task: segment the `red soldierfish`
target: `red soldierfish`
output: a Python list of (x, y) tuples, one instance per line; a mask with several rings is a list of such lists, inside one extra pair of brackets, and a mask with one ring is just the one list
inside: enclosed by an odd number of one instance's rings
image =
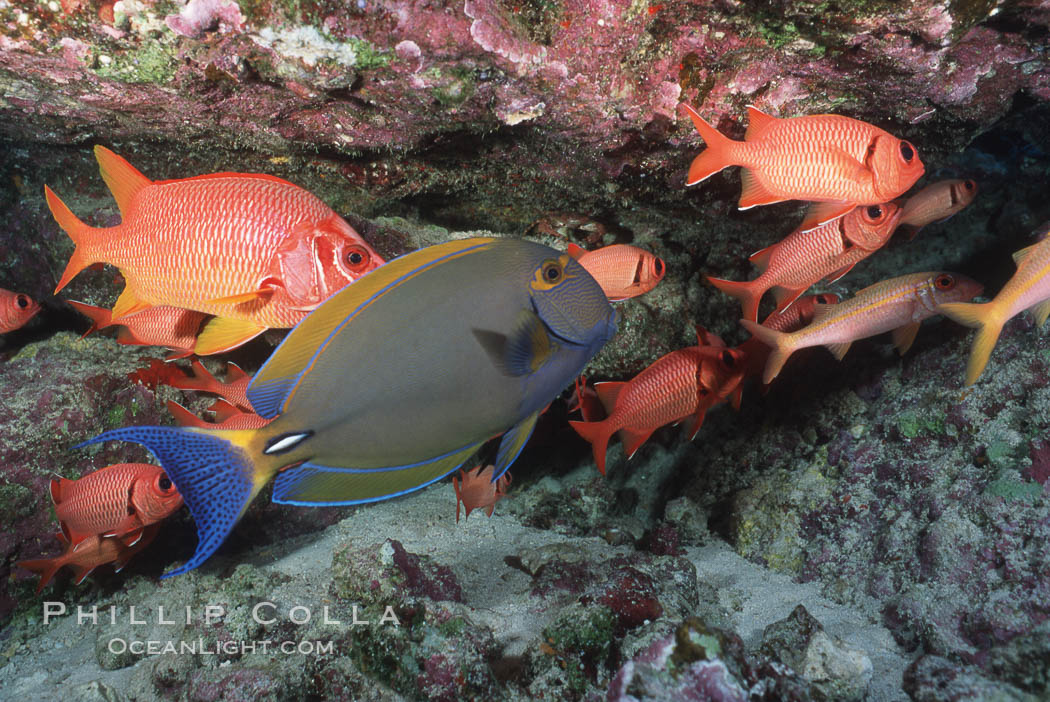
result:
[(173, 352), (168, 356), (169, 360), (192, 355), (201, 325), (208, 315), (196, 311), (164, 306), (152, 307), (124, 317), (117, 322), (112, 321), (110, 310), (75, 301), (69, 300), (69, 304), (92, 320), (93, 324), (84, 335), (114, 325), (120, 326), (116, 339), (118, 343), (128, 345), (152, 345), (168, 347)]
[(967, 367), (966, 385), (972, 385), (982, 373), (996, 344), (1004, 324), (1022, 311), (1031, 310), (1038, 326), (1042, 327), (1050, 313), (1050, 227), (1043, 225), (1044, 238), (1035, 244), (1015, 252), (1013, 256), (1017, 269), (1013, 275), (991, 302), (971, 304), (953, 301), (949, 304), (944, 304), (937, 310), (957, 322), (978, 329)]
[(811, 324), (795, 332), (785, 333), (764, 327), (750, 320), (740, 320), (746, 329), (772, 349), (763, 376), (763, 382), (768, 384), (777, 376), (784, 363), (793, 352), (804, 347), (826, 345), (840, 361), (853, 341), (893, 330), (893, 341), (902, 355), (909, 349), (923, 320), (940, 313), (937, 305), (971, 299), (982, 291), (982, 285), (961, 274), (937, 272), (909, 274), (880, 282), (861, 290), (852, 298), (838, 304), (817, 306)]
[(969, 205), (977, 195), (977, 184), (972, 180), (953, 179), (936, 182), (927, 186), (906, 200), (902, 207), (900, 227), (908, 227), (911, 231), (909, 238), (913, 238), (927, 224), (946, 220)]
[(77, 480), (59, 479), (51, 481), (50, 489), (56, 515), (67, 538), (75, 546), (92, 535), (116, 536), (128, 542), (136, 540), (143, 527), (164, 520), (183, 505), (182, 497), (160, 466), (130, 463), (111, 465), (93, 472)]
[(6, 333), (19, 329), (42, 309), (39, 304), (25, 294), (12, 292), (4, 289), (0, 289), (0, 333)]
[(45, 186), (46, 199), (55, 218), (77, 246), (56, 288), (56, 294), (83, 268), (99, 261), (118, 266), (127, 284), (112, 311), (114, 320), (152, 306), (167, 305), (216, 315), (200, 335), (195, 349), (198, 354), (221, 352), (245, 342), (270, 327), (292, 327), (333, 293), (383, 263), (383, 259), (337, 214), (312, 194), (282, 179), (262, 174), (221, 173), (153, 183), (123, 159), (100, 145), (94, 149), (103, 177), (115, 197), (123, 219), (119, 226), (98, 229), (84, 224)]
[(192, 377), (183, 376), (171, 379), (167, 384), (178, 389), (199, 391), (218, 395), (241, 410), (248, 412), (255, 412), (247, 397), (247, 390), (252, 378), (232, 362), (227, 364), (226, 382), (221, 382), (214, 377), (200, 361), (195, 360), (192, 365)]
[(900, 218), (900, 207), (892, 203), (854, 208), (845, 216), (808, 231), (797, 230), (781, 241), (753, 254), (750, 259), (760, 270), (759, 277), (751, 281), (738, 282), (708, 277), (708, 281), (720, 290), (741, 301), (745, 318), (756, 322), (761, 299), (765, 292), (772, 288), (777, 305), (776, 312), (782, 312), (811, 286), (823, 279), (833, 282), (846, 274), (859, 262), (883, 246), (893, 234)]
[[(613, 434), (618, 431), (629, 459), (658, 427), (695, 415), (690, 437), (695, 436), (707, 410), (714, 402), (709, 388), (704, 387), (703, 382), (713, 383), (723, 399), (736, 388), (721, 378), (732, 376), (744, 358), (738, 351), (714, 346), (693, 346), (671, 352), (661, 357), (629, 381), (600, 383), (594, 386), (609, 415), (604, 420), (596, 422), (570, 421), (570, 425), (586, 440), (592, 444), (596, 465), (604, 476), (607, 444)], [(704, 365), (713, 361), (724, 368), (717, 373), (709, 367), (705, 372)]]
[(582, 265), (600, 285), (610, 301), (619, 301), (643, 294), (653, 289), (665, 275), (666, 267), (662, 259), (647, 251), (630, 245), (616, 244), (589, 251), (583, 249), (575, 244), (570, 243), (567, 252)]
[(208, 422), (202, 419), (177, 402), (169, 400), (167, 406), (179, 426), (187, 426), (208, 429), (236, 430), (261, 428), (271, 421), (262, 417), (253, 411), (244, 411), (224, 399), (218, 399), (207, 409), (215, 414), (215, 422)]
[(737, 165), (743, 167), (740, 209), (788, 200), (805, 200), (821, 203), (811, 209), (800, 229), (806, 230), (845, 214), (858, 205), (873, 205), (889, 202), (910, 188), (924, 172), (924, 167), (913, 145), (871, 124), (844, 116), (824, 114), (778, 119), (748, 105), (749, 124), (744, 141), (732, 141), (705, 121), (692, 107), (682, 104), (708, 147), (692, 161), (686, 185), (696, 184), (727, 167)]
[(464, 518), (467, 518), (473, 509), (485, 509), (487, 516), (491, 517), (496, 503), (506, 495), (506, 491), (511, 483), (511, 477), (509, 473), (505, 473), (497, 480), (493, 482), (494, 465), (488, 465), (483, 470), (480, 464), (471, 471), (459, 470), (459, 477), (453, 476), (452, 480), (457, 502), (456, 521), (460, 520), (460, 504), (465, 510)]
[(92, 535), (74, 545), (59, 531), (55, 536), (66, 549), (61, 555), (46, 559), (17, 561), (18, 566), (37, 573), (41, 578), (36, 590), (38, 595), (59, 569), (67, 565), (74, 568), (74, 584), (80, 584), (97, 566), (112, 563), (116, 572), (122, 570), (130, 559), (149, 544), (155, 538), (160, 526), (155, 524), (144, 528), (136, 540), (129, 544), (120, 538)]
[[(811, 323), (817, 306), (835, 304), (840, 301), (837, 295), (830, 293), (822, 293), (801, 297), (783, 312), (773, 312), (762, 322), (762, 326), (781, 332), (793, 332)], [(744, 377), (762, 376), (770, 351), (769, 346), (752, 336), (736, 348), (745, 355), (744, 368)]]

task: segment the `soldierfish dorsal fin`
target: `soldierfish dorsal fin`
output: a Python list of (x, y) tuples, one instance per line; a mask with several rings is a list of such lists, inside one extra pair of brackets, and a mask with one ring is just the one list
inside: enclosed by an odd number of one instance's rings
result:
[(124, 159), (105, 147), (97, 144), (94, 148), (94, 153), (100, 167), (101, 175), (114, 196), (123, 220), (127, 219), (130, 205), (136, 195), (144, 188), (153, 183)]
[(425, 248), (399, 257), (372, 271), (329, 298), (297, 325), (288, 335), (256, 374), (247, 390), (247, 395), (255, 411), (265, 418), (272, 418), (279, 414), (314, 361), (330, 342), (371, 302), (407, 280), (444, 261), (488, 248), (497, 240), (493, 238), (473, 238), (453, 241)]
[(748, 118), (749, 122), (744, 139), (746, 141), (753, 141), (762, 137), (765, 131), (776, 123), (780, 121), (778, 118), (763, 112), (752, 105), (747, 105)]
[(568, 243), (567, 253), (573, 258), (579, 260), (587, 251), (581, 247), (574, 243)]

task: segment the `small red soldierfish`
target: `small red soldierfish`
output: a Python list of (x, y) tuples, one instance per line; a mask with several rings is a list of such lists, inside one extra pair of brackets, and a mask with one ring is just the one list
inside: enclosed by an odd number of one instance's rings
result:
[(902, 355), (909, 349), (923, 320), (940, 313), (938, 305), (972, 299), (982, 291), (982, 285), (964, 275), (941, 272), (925, 272), (909, 274), (879, 282), (860, 291), (852, 298), (834, 305), (817, 305), (812, 323), (798, 331), (786, 333), (764, 327), (750, 320), (740, 320), (746, 329), (772, 349), (763, 376), (763, 382), (767, 384), (777, 376), (788, 357), (796, 350), (811, 346), (826, 345), (839, 361), (848, 350), (853, 341), (893, 330), (893, 341)]
[(77, 480), (60, 479), (51, 480), (50, 489), (56, 516), (66, 537), (75, 546), (92, 535), (116, 536), (128, 542), (136, 540), (144, 527), (165, 519), (181, 507), (183, 503), (182, 497), (161, 467), (149, 464), (124, 463), (111, 465), (93, 472)]
[(383, 263), (383, 259), (340, 217), (313, 194), (282, 179), (262, 174), (223, 173), (153, 182), (112, 151), (97, 145), (94, 150), (103, 178), (117, 201), (123, 222), (112, 228), (94, 228), (80, 221), (46, 185), (45, 196), (54, 218), (72, 239), (76, 248), (55, 290), (60, 291), (80, 270), (99, 261), (117, 266), (127, 283), (112, 311), (114, 321), (152, 306), (172, 306), (215, 315), (197, 338), (196, 354), (216, 353), (236, 347), (271, 327), (293, 327), (330, 295)]
[(582, 265), (598, 283), (610, 301), (619, 301), (643, 294), (653, 289), (665, 275), (666, 269), (663, 260), (649, 252), (634, 246), (619, 244), (607, 246), (588, 252), (575, 244), (569, 243), (568, 253)]
[(744, 141), (732, 141), (708, 123), (691, 107), (682, 103), (707, 146), (691, 163), (686, 185), (693, 185), (730, 166), (742, 166), (742, 192), (739, 204), (740, 209), (788, 200), (804, 200), (817, 202), (798, 229), (806, 230), (847, 213), (856, 206), (887, 203), (909, 189), (924, 172), (924, 167), (913, 145), (871, 124), (844, 116), (824, 114), (778, 119), (748, 105), (749, 122)]
[(229, 430), (256, 429), (266, 425), (273, 419), (266, 419), (252, 411), (244, 411), (224, 399), (218, 399), (207, 409), (215, 414), (215, 422), (208, 422), (202, 419), (177, 402), (169, 400), (166, 405), (174, 417), (178, 425), (210, 429), (225, 429)]
[(491, 517), (496, 503), (506, 495), (506, 491), (511, 483), (511, 474), (505, 473), (498, 480), (493, 481), (494, 464), (483, 467), (479, 465), (472, 470), (468, 471), (459, 470), (459, 478), (453, 476), (452, 480), (457, 502), (457, 524), (460, 518), (460, 504), (465, 510), (464, 518), (468, 518), (472, 510), (480, 508), (485, 509), (487, 516)]
[(173, 353), (168, 356), (169, 360), (185, 357), (192, 354), (202, 324), (208, 315), (190, 310), (164, 306), (152, 307), (124, 317), (117, 322), (112, 321), (110, 310), (75, 301), (69, 300), (69, 304), (83, 314), (91, 319), (93, 323), (84, 336), (113, 325), (120, 326), (116, 339), (118, 343), (126, 345), (152, 345), (169, 347)]
[(593, 387), (587, 385), (585, 376), (580, 375), (575, 382), (573, 398), (568, 407), (569, 413), (579, 410), (584, 421), (590, 422), (599, 421), (606, 416), (604, 408)]
[[(811, 323), (817, 306), (835, 304), (841, 300), (835, 293), (822, 293), (801, 297), (785, 311), (772, 313), (762, 322), (762, 326), (781, 332), (793, 332)], [(744, 377), (762, 376), (770, 351), (769, 346), (752, 336), (737, 347), (744, 355)]]
[(1037, 243), (1015, 252), (1013, 258), (1017, 268), (1014, 274), (989, 303), (967, 303), (955, 301), (945, 301), (937, 310), (959, 323), (978, 329), (968, 361), (965, 384), (972, 385), (982, 373), (996, 344), (1005, 323), (1024, 310), (1031, 310), (1038, 326), (1043, 326), (1050, 313), (1050, 222), (1041, 228), (1044, 237)]
[(708, 277), (709, 282), (723, 292), (741, 301), (745, 318), (756, 322), (761, 298), (767, 290), (772, 289), (777, 305), (776, 312), (782, 312), (815, 283), (823, 279), (833, 282), (848, 273), (854, 266), (884, 245), (893, 234), (901, 215), (901, 207), (892, 203), (854, 208), (845, 216), (808, 231), (797, 230), (781, 241), (754, 253), (749, 259), (760, 269), (760, 276), (754, 280), (738, 282)]
[[(705, 361), (715, 361), (725, 367), (725, 376), (731, 376), (744, 357), (735, 350), (717, 346), (693, 346), (666, 353), (629, 381), (599, 383), (594, 386), (609, 415), (604, 420), (595, 422), (569, 421), (570, 425), (583, 438), (592, 444), (595, 463), (604, 476), (607, 444), (614, 433), (619, 433), (628, 460), (658, 427), (696, 415), (689, 436), (695, 436), (712, 401), (710, 389), (703, 386)], [(723, 388), (709, 368), (706, 373), (706, 382), (715, 381), (716, 389), (725, 393), (722, 397), (728, 396), (734, 388)]]
[(188, 377), (184, 376), (174, 378), (167, 384), (178, 389), (199, 391), (218, 395), (242, 410), (248, 412), (255, 412), (246, 394), (247, 388), (252, 378), (235, 364), (231, 362), (227, 363), (226, 382), (221, 382), (215, 378), (199, 360), (195, 360), (192, 365), (192, 376)]
[(135, 541), (129, 544), (120, 538), (107, 536), (91, 535), (74, 546), (61, 531), (55, 534), (66, 550), (58, 556), (46, 559), (18, 561), (16, 565), (38, 574), (41, 578), (36, 590), (38, 595), (62, 566), (71, 566), (74, 570), (74, 584), (80, 584), (97, 566), (112, 563), (116, 572), (120, 572), (132, 557), (147, 546), (155, 538), (160, 525), (154, 524), (144, 528)]
[(41, 306), (26, 294), (16, 293), (0, 288), (0, 333), (10, 332), (20, 328), (39, 312)]
[(922, 228), (928, 224), (946, 220), (969, 205), (977, 195), (977, 185), (972, 179), (950, 179), (928, 185), (906, 200), (902, 207), (900, 227), (911, 229), (909, 239), (914, 238)]

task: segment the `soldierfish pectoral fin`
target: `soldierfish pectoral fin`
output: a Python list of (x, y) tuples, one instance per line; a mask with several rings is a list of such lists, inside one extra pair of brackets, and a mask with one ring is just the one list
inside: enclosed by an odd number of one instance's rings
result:
[(488, 330), (473, 329), (472, 331), (477, 341), (484, 349), (493, 363), (503, 374), (514, 377), (535, 373), (550, 357), (554, 350), (549, 336), (543, 323), (535, 313), (530, 310), (521, 310), (516, 321), (513, 331), (508, 335)]
[(852, 203), (848, 202), (835, 202), (815, 202), (810, 206), (803, 221), (797, 228), (799, 232), (803, 232), (808, 231), (820, 225), (844, 215), (851, 211), (856, 206)]
[(209, 321), (204, 327), (197, 339), (194, 352), (199, 355), (207, 355), (219, 353), (235, 348), (249, 341), (265, 331), (267, 327), (251, 321), (224, 317), (216, 317)]
[(540, 412), (537, 411), (520, 421), (505, 433), (502, 439), (498, 450), (493, 472), (493, 481), (498, 480), (516, 459), (532, 434)]
[(277, 285), (273, 280), (265, 283), (257, 289), (246, 292), (207, 300), (205, 304), (223, 305), (228, 304), (236, 305), (258, 301), (262, 301), (270, 299), (276, 290)]
[(412, 252), (391, 261), (367, 274), (330, 297), (296, 326), (255, 375), (247, 391), (248, 397), (255, 411), (266, 419), (276, 416), (311, 365), (313, 358), (322, 352), (327, 342), (335, 338), (370, 303), (407, 280), (444, 261), (486, 249), (497, 240), (492, 238), (472, 238), (453, 241)]
[(422, 488), (442, 478), (461, 466), (480, 446), (479, 442), (428, 461), (417, 464), (380, 469), (358, 469), (335, 467), (307, 463), (279, 472), (274, 482), (272, 502), (308, 506), (336, 506), (372, 502), (394, 497)]
[(165, 578), (187, 572), (199, 566), (217, 550), (269, 476), (265, 470), (258, 471), (243, 447), (255, 432), (249, 431), (225, 431), (215, 434), (193, 429), (151, 426), (134, 426), (108, 431), (73, 448), (113, 440), (140, 443), (154, 454), (182, 496), (197, 526), (198, 545), (191, 559), (182, 566), (161, 576)]
[(739, 210), (749, 209), (755, 206), (771, 204), (783, 201), (787, 199), (770, 191), (763, 185), (749, 168), (745, 167), (741, 172), (742, 190), (738, 205)]

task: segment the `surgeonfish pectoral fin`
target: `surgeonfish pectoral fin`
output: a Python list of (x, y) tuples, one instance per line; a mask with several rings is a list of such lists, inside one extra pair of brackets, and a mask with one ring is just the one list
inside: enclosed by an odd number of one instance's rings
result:
[(126, 285), (113, 307), (110, 314), (110, 323), (119, 323), (120, 319), (146, 309), (151, 308), (153, 304), (140, 299), (130, 285)]
[(257, 467), (245, 449), (255, 431), (224, 431), (219, 435), (192, 429), (151, 426), (132, 426), (109, 431), (79, 445), (75, 448), (111, 440), (129, 441), (141, 444), (153, 453), (182, 496), (197, 526), (198, 545), (191, 559), (179, 568), (164, 574), (164, 578), (184, 573), (201, 565), (219, 548), (245, 510), (252, 499), (267, 481), (272, 469)]
[(900, 355), (905, 354), (910, 348), (913, 343), (921, 324), (920, 322), (916, 322), (894, 329), (892, 333), (892, 339)]
[(815, 202), (809, 208), (803, 221), (798, 227), (798, 231), (803, 232), (808, 231), (820, 225), (844, 215), (853, 209), (855, 204), (846, 202)]
[(198, 337), (194, 350), (197, 355), (208, 355), (224, 352), (246, 343), (266, 330), (268, 328), (252, 321), (220, 317), (216, 317), (208, 322)]
[(493, 473), (493, 480), (498, 480), (516, 459), (532, 434), (540, 412), (537, 411), (520, 421), (505, 433), (502, 439), (498, 450)]
[(522, 310), (519, 314), (513, 330), (510, 335), (504, 335), (494, 331), (477, 329), (471, 330), (478, 342), (484, 349), (494, 364), (506, 375), (514, 377), (526, 375), (536, 372), (550, 357), (554, 349), (543, 322), (532, 310)]
[(426, 462), (409, 466), (399, 466), (382, 469), (359, 469), (325, 466), (308, 462), (279, 472), (274, 482), (272, 502), (308, 506), (334, 506), (366, 503), (394, 497), (422, 488), (444, 477), (461, 466), (480, 446), (479, 442)]

